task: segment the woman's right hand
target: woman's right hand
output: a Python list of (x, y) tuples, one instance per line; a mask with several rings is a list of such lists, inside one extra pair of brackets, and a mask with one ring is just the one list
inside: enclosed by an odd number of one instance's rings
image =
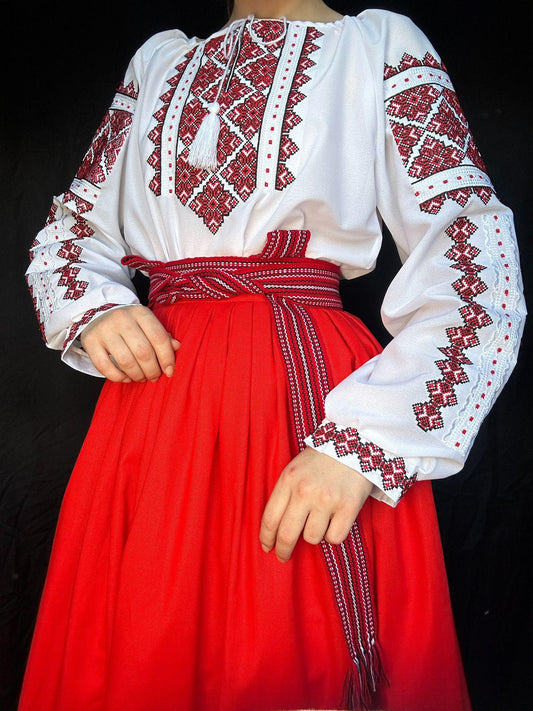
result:
[(174, 373), (175, 354), (181, 344), (169, 334), (151, 310), (141, 305), (132, 305), (115, 309), (99, 316), (84, 329), (80, 337), (82, 346), (96, 368), (101, 374), (111, 381), (127, 383), (132, 381), (141, 382), (148, 380), (154, 382), (164, 373), (168, 378)]

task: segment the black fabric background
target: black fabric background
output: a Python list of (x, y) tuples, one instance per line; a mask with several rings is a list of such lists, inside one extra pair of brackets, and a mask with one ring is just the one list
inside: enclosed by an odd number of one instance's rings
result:
[[(15, 708), (62, 495), (89, 422), (102, 382), (61, 365), (58, 354), (46, 349), (42, 343), (24, 278), (29, 244), (46, 219), (52, 195), (67, 188), (133, 52), (153, 33), (173, 26), (203, 37), (224, 23), (224, 1), (193, 3), (182, 9), (177, 1), (78, 4), (58, 2), (48, 6), (13, 5), (2, 0), (3, 96), (1, 148), (2, 241), (6, 266), (1, 283), (2, 326), (0, 330), (2, 397), (0, 471), (0, 708), (10, 711)], [(530, 643), (533, 628), (530, 545), (532, 534), (532, 462), (530, 332), (527, 327), (518, 365), (504, 393), (485, 422), (463, 473), (434, 485), (454, 609), (474, 711), (515, 711), (531, 708), (533, 689)], [(527, 295), (531, 277), (531, 111), (526, 3), (474, 2), (423, 3), (407, 0), (377, 3), (373, 5), (407, 14), (426, 32), (445, 61), (498, 194), (515, 212)], [(346, 307), (361, 315), (384, 341), (377, 305), (398, 263), (394, 249), (387, 240), (375, 274), (342, 286)], [(358, 2), (330, 2), (338, 11), (356, 13), (366, 7)]]

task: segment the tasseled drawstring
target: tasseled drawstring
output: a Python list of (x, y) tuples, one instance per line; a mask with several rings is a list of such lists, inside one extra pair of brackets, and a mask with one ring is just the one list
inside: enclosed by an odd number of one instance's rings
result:
[(253, 20), (253, 15), (244, 20), (238, 20), (232, 24), (224, 38), (223, 52), (226, 65), (220, 81), (215, 99), (208, 106), (208, 113), (203, 120), (191, 145), (187, 160), (193, 167), (215, 171), (218, 165), (218, 143), (220, 131), (220, 119), (219, 115), (220, 107), (218, 100), (232, 64), (240, 48), (243, 31), (247, 21)]
[(218, 115), (220, 108), (219, 102), (215, 101), (208, 105), (209, 112), (203, 120), (191, 145), (188, 157), (188, 163), (197, 168), (205, 169), (214, 171), (217, 167), (218, 163), (217, 155), (218, 149), (218, 142), (220, 130), (220, 119)]
[[(230, 82), (234, 67), (233, 66), (239, 54), (244, 27), (249, 22), (249, 32), (254, 40), (265, 47), (280, 40), (280, 38), (267, 42), (261, 41), (253, 29), (254, 16), (250, 15), (247, 19), (235, 21), (230, 27), (224, 39), (223, 51), (226, 64), (225, 69), (220, 81), (215, 99), (207, 105), (208, 113), (204, 118), (190, 147), (187, 162), (194, 167), (214, 171), (218, 166), (218, 145), (221, 123), (219, 115), (220, 105), (218, 99), (229, 75), (228, 87)], [(284, 28), (283, 37), (286, 32), (286, 18), (283, 16)]]

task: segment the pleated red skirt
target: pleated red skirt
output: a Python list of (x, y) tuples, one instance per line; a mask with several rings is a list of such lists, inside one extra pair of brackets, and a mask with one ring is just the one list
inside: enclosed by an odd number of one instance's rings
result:
[[(246, 295), (220, 301), (209, 300), (154, 307), (155, 314), (181, 343), (174, 377), (153, 383), (105, 384), (87, 437), (65, 493), (22, 690), (19, 711), (272, 711), (284, 709), (340, 709), (350, 661), (329, 576), (319, 547), (300, 541), (290, 562), (283, 564), (260, 548), (258, 536), (263, 509), (280, 472), (292, 457), (287, 377), (269, 301), (263, 296)], [(358, 518), (373, 575), (378, 638), (386, 680), (371, 707), (388, 711), (468, 711), (470, 707), (453, 623), (437, 522), (429, 482), (414, 485), (395, 509), (369, 499)], [(309, 307), (336, 384), (378, 351), (379, 345), (357, 319), (341, 310)]]

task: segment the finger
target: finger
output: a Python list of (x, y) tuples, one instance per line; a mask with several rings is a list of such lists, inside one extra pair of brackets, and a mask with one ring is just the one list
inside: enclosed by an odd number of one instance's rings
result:
[(103, 348), (113, 361), (113, 365), (133, 380), (137, 382), (158, 377), (161, 373), (154, 351), (138, 323), (136, 314), (140, 311), (146, 311), (154, 318), (150, 311), (142, 306), (132, 306), (114, 310), (97, 318), (93, 323), (89, 324), (82, 334), (82, 344), (87, 352), (91, 354), (91, 349), (98, 348), (99, 367), (110, 373), (112, 369), (105, 363), (101, 348)]
[(111, 311), (107, 318), (101, 317), (101, 322), (88, 332), (86, 338), (87, 342), (95, 340), (103, 345), (115, 360), (119, 368), (125, 372), (134, 380), (139, 381), (148, 379), (155, 380), (161, 376), (161, 370), (154, 349), (144, 332), (139, 323), (145, 313), (149, 319), (154, 321), (166, 335), (165, 330), (150, 310), (143, 306), (136, 305)]
[[(173, 374), (175, 363), (175, 349), (173, 341), (179, 344), (166, 330), (158, 319), (148, 310), (138, 313), (138, 323), (144, 334), (151, 346), (157, 362), (157, 370), (159, 370), (159, 376), (163, 371), (169, 378)], [(154, 364), (150, 357), (146, 364), (152, 374), (155, 372)], [(141, 364), (146, 373), (142, 359)], [(152, 377), (158, 377), (157, 374)]]
[(132, 382), (131, 378), (121, 371), (117, 364), (114, 360), (110, 353), (108, 356), (112, 363), (123, 375), (124, 376), (122, 382), (127, 383), (128, 383)]
[(275, 543), (279, 525), (290, 499), (290, 489), (280, 480), (278, 480), (266, 505), (261, 522), (259, 538), (263, 549), (267, 552), (273, 549)]
[(111, 381), (127, 383), (132, 382), (128, 375), (118, 368), (112, 361), (106, 349), (100, 344), (94, 344), (85, 348), (85, 349), (95, 368), (106, 378)]
[(340, 544), (348, 537), (350, 530), (358, 515), (360, 507), (346, 507), (336, 511), (332, 517), (324, 537), (327, 542), (331, 544)]
[(139, 359), (138, 353), (142, 351), (143, 345), (147, 352), (151, 347), (143, 336), (140, 338), (132, 339), (128, 342), (118, 334), (113, 334), (107, 341), (105, 345), (110, 357), (119, 369), (135, 382), (141, 382), (147, 380), (148, 376), (142, 364)]
[(315, 545), (321, 542), (324, 538), (330, 524), (330, 513), (324, 511), (312, 510), (309, 515), (306, 522), (303, 533), (304, 540), (309, 543)]
[[(161, 367), (156, 350), (162, 343), (165, 356), (161, 356), (168, 375), (172, 375), (176, 351), (180, 343), (167, 332), (154, 314), (147, 307), (136, 305), (114, 310), (95, 319), (93, 323), (89, 324), (82, 334), (82, 343), (87, 351), (90, 344), (100, 344), (116, 360), (115, 365), (137, 381), (150, 379), (154, 381), (161, 376)], [(109, 367), (102, 362), (102, 366), (109, 372)], [(156, 348), (151, 344), (150, 339), (154, 340)]]
[(309, 507), (303, 503), (291, 500), (283, 515), (279, 525), (276, 540), (275, 552), (278, 559), (283, 562), (288, 561), (291, 557), (295, 546), (306, 524), (306, 521), (309, 514)]
[[(110, 350), (117, 361), (120, 368), (129, 374), (140, 368), (143, 374), (143, 378), (148, 380), (155, 381), (161, 376), (162, 372), (155, 348), (139, 323), (135, 320), (126, 325), (118, 334), (123, 340), (127, 348), (127, 352), (121, 348), (116, 350), (116, 341), (113, 337), (113, 345), (111, 348), (111, 336), (108, 340)], [(171, 346), (169, 337), (161, 326), (162, 331), (168, 347), (173, 359), (175, 358), (174, 352)], [(119, 351), (121, 357), (126, 361), (119, 360)], [(132, 357), (134, 362), (130, 361)]]

